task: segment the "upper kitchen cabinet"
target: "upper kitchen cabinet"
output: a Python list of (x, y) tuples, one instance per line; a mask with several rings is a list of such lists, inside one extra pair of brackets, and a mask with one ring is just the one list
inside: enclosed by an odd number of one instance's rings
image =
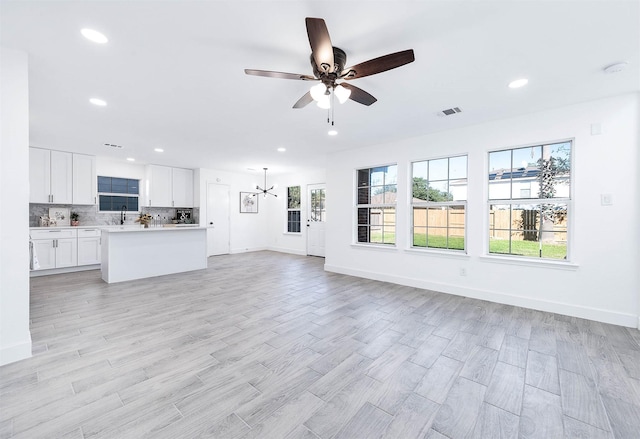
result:
[(96, 204), (97, 188), (96, 161), (96, 157), (82, 154), (73, 154), (73, 204), (81, 204), (92, 205)]
[(155, 165), (148, 165), (146, 169), (147, 185), (147, 205), (150, 207), (193, 207), (193, 170)]
[(30, 185), (30, 193), (29, 202), (34, 203), (63, 204), (71, 204), (73, 197), (73, 157), (72, 153), (48, 150), (37, 148), (30, 148), (30, 169), (29, 173)]
[(173, 205), (175, 207), (193, 207), (193, 170), (189, 169), (176, 168), (172, 168), (172, 183)]

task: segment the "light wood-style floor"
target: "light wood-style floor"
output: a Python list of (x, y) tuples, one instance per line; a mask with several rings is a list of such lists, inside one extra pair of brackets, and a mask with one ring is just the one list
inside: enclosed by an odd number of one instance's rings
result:
[(102, 282), (98, 270), (32, 279), (31, 311), (34, 357), (0, 368), (0, 438), (275, 438), (525, 438), (640, 438), (640, 334), (638, 330), (325, 272), (322, 259), (267, 252), (211, 257), (208, 270), (111, 285)]

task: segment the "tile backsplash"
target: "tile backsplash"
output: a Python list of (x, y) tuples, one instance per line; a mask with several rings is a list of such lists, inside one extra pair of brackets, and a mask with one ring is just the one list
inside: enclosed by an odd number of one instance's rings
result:
[[(30, 203), (29, 208), (29, 227), (36, 227), (40, 226), (40, 217), (49, 215), (49, 209), (53, 207), (59, 207), (70, 208), (70, 211), (79, 213), (79, 226), (114, 225), (120, 224), (121, 215), (120, 212), (98, 212), (98, 206), (78, 205), (64, 205), (38, 204)], [(172, 218), (176, 216), (176, 208), (165, 208), (143, 207), (140, 212), (149, 214), (162, 223), (170, 223)], [(139, 216), (139, 212), (127, 212), (126, 217), (125, 224), (138, 224), (134, 222)], [(199, 208), (193, 208), (192, 219), (192, 223), (199, 223)]]

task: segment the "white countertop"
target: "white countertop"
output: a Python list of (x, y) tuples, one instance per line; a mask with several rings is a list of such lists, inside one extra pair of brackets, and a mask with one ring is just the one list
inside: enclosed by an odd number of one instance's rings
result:
[(197, 230), (205, 230), (207, 227), (202, 227), (195, 225), (170, 226), (156, 227), (152, 227), (146, 228), (138, 226), (120, 226), (101, 228), (103, 232), (112, 233), (119, 233), (156, 232), (178, 231)]
[(138, 224), (126, 224), (124, 225), (90, 225), (68, 226), (40, 227), (30, 227), (30, 230), (49, 230), (72, 229), (98, 229), (110, 231), (118, 230), (119, 231), (129, 231), (152, 230), (169, 230), (182, 229), (205, 228), (200, 226), (199, 224), (178, 224), (164, 225), (161, 227), (155, 227), (151, 226), (146, 229), (142, 226)]

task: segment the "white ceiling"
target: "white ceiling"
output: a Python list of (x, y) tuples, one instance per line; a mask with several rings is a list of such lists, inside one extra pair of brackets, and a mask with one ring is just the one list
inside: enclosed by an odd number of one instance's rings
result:
[[(31, 145), (117, 158), (135, 157), (137, 162), (208, 168), (239, 172), (267, 167), (276, 174), (326, 166), (326, 152), (355, 148), (640, 90), (640, 10), (638, 1), (279, 1), (1, 1), (1, 45), (29, 53)], [(245, 68), (312, 74), (309, 58), (310, 51), (304, 17), (324, 17), (334, 45), (347, 51), (348, 66), (389, 53), (412, 48), (417, 61), (404, 67), (351, 82), (379, 99), (371, 108), (349, 101), (335, 109), (337, 137), (327, 137), (327, 112), (312, 104), (298, 111), (290, 108), (314, 83), (244, 75)], [(79, 30), (86, 26), (101, 31), (111, 40), (105, 45), (95, 45), (82, 37)], [(621, 61), (629, 63), (625, 72), (605, 75), (603, 67)], [(512, 91), (506, 84), (519, 77), (529, 77), (528, 86)], [(464, 112), (450, 117), (437, 117), (436, 112), (458, 105)], [(104, 98), (109, 105), (101, 109), (88, 103), (90, 97)], [(125, 146), (121, 151), (103, 146), (106, 142)], [(287, 147), (285, 154), (276, 152), (277, 147)], [(162, 154), (152, 151), (157, 147), (165, 148)]]

